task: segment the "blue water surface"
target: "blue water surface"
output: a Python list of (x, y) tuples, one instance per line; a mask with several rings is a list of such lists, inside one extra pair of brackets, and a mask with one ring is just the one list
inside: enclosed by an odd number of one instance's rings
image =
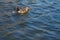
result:
[[(60, 0), (20, 0), (16, 1), (4, 2), (0, 2), (0, 40), (60, 40)], [(20, 6), (24, 8), (24, 7), (29, 6), (30, 8), (29, 12), (27, 14), (23, 15), (12, 13), (12, 11), (14, 11), (17, 6)]]

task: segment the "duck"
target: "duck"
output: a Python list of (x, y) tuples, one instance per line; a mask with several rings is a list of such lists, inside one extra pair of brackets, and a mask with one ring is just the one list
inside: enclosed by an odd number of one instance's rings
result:
[(30, 8), (28, 7), (23, 8), (21, 7), (17, 7), (15, 11), (15, 13), (20, 14), (20, 15), (27, 14)]

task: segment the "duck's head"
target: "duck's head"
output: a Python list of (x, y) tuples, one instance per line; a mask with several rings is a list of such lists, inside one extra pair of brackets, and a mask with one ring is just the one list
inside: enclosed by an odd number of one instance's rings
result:
[(27, 7), (25, 9), (26, 11), (30, 11), (28, 10), (31, 8)]

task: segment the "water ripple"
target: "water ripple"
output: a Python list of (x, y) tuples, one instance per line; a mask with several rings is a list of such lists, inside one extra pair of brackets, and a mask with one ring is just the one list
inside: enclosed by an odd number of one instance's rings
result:
[[(18, 0), (17, 2), (12, 0), (12, 1), (9, 2), (9, 1), (6, 2), (5, 0), (5, 2), (2, 0), (0, 2), (0, 39), (3, 40), (60, 40), (60, 8), (59, 10), (60, 6), (60, 1), (58, 0)], [(30, 8), (30, 10), (28, 14), (22, 16), (22, 15), (13, 14), (12, 11), (14, 11), (16, 7), (17, 6), (23, 6), (21, 7), (29, 6)]]

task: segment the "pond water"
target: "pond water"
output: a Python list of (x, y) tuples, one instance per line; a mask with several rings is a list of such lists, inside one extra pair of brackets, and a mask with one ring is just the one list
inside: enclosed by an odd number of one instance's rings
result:
[[(17, 1), (13, 2), (15, 1), (5, 2), (7, 1), (3, 2), (5, 1), (0, 1), (0, 40), (60, 40), (60, 0), (19, 0)], [(24, 7), (29, 6), (30, 8), (29, 12), (28, 13), (24, 15), (22, 15), (16, 14), (11, 12), (14, 11), (17, 6), (20, 6), (24, 8)]]

